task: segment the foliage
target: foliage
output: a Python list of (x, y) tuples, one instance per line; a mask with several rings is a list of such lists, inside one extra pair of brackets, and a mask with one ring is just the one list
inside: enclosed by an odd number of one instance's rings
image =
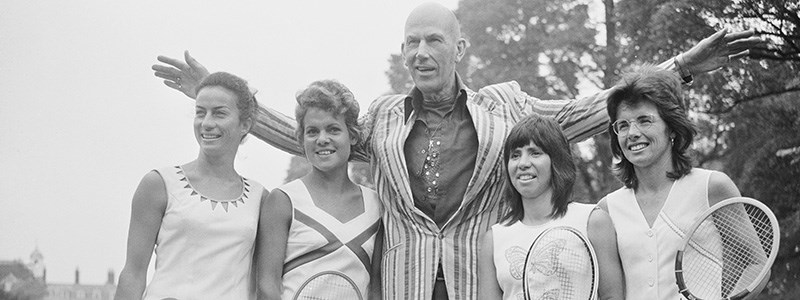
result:
[(470, 86), (481, 87), (494, 83), (514, 80), (518, 82), (523, 89), (532, 95), (543, 99), (564, 98), (574, 98), (578, 93), (579, 75), (597, 70), (583, 61), (591, 58), (597, 49), (594, 37), (598, 32), (589, 26), (588, 5), (575, 0), (528, 0), (524, 1), (510, 0), (462, 0), (456, 13), (462, 24), (462, 30), (470, 45), (467, 52), (467, 66), (462, 75)]
[(307, 161), (305, 157), (297, 156), (292, 156), (290, 161), (290, 165), (287, 170), (287, 174), (284, 180), (284, 183), (288, 183), (305, 175), (311, 171), (311, 165)]
[(10, 291), (4, 293), (0, 288), (0, 299), (17, 300), (36, 300), (43, 299), (47, 294), (47, 289), (45, 284), (41, 280), (35, 279), (30, 279), (21, 282), (17, 285)]
[(391, 88), (390, 94), (402, 94), (410, 92), (411, 88), (413, 87), (413, 83), (411, 77), (404, 64), (404, 61), (401, 54), (391, 54), (389, 60), (390, 69), (385, 72)]

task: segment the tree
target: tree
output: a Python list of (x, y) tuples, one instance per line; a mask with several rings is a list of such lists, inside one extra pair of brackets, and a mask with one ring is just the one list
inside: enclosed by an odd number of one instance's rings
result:
[(391, 90), (390, 89), (389, 94), (399, 94), (408, 93), (413, 86), (413, 82), (404, 64), (404, 61), (401, 54), (391, 54), (389, 60), (389, 69), (385, 73), (388, 79)]
[[(582, 86), (597, 89), (610, 86), (613, 82), (606, 74), (614, 74), (617, 62), (616, 56), (609, 56), (605, 48), (597, 45), (598, 27), (590, 21), (587, 1), (568, 0), (550, 1), (526, 1), (498, 0), (492, 1), (462, 0), (456, 13), (462, 24), (462, 29), (471, 46), (467, 51), (467, 58), (459, 71), (470, 85), (479, 87), (498, 82), (513, 80), (519, 83), (523, 91), (533, 96), (543, 99), (576, 98)], [(601, 134), (581, 145), (573, 147), (579, 172), (574, 194), (574, 198), (582, 202), (595, 202), (621, 185), (609, 172), (611, 160), (607, 134)], [(613, 25), (605, 31), (613, 37), (614, 31)], [(610, 49), (614, 49), (616, 44), (612, 43)]]
[(284, 180), (284, 183), (288, 183), (305, 175), (311, 171), (311, 165), (307, 161), (306, 157), (295, 156), (291, 156), (290, 164), (287, 170), (287, 174)]
[[(534, 96), (544, 99), (565, 98), (574, 98), (578, 93), (578, 83), (582, 75), (588, 75), (597, 71), (596, 67), (582, 61), (591, 60), (597, 49), (594, 40), (597, 31), (589, 26), (588, 6), (581, 1), (569, 0), (531, 0), (527, 1), (505, 0), (462, 0), (456, 13), (462, 24), (462, 30), (470, 45), (461, 74), (470, 86), (480, 87), (499, 82), (514, 80), (518, 82), (523, 90)], [(582, 76), (589, 80), (595, 80), (597, 76)]]

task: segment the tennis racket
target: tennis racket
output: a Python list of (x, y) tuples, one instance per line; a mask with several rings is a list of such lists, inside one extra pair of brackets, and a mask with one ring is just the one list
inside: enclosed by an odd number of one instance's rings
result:
[(526, 256), (523, 272), (523, 287), (525, 300), (548, 300), (553, 299), (576, 300), (591, 300), (596, 298), (598, 283), (598, 268), (595, 253), (588, 239), (576, 229), (568, 226), (558, 226), (545, 230), (535, 239)]
[(314, 275), (301, 285), (293, 299), (296, 300), (344, 300), (348, 299), (363, 300), (363, 297), (354, 281), (341, 272), (333, 271), (325, 271)]
[(766, 205), (754, 199), (743, 197), (737, 197), (724, 200), (714, 205), (701, 215), (691, 227), (676, 255), (675, 268), (676, 281), (680, 292), (688, 299), (741, 299), (753, 292), (760, 292), (760, 283), (767, 275), (776, 257), (779, 247), (780, 233), (776, 217)]

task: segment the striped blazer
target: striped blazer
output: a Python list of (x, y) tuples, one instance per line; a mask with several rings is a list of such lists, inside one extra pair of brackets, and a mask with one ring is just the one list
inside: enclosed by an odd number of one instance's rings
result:
[[(579, 141), (605, 130), (609, 121), (605, 110), (608, 91), (579, 100), (541, 100), (525, 94), (515, 81), (485, 87), (476, 92), (465, 88), (468, 108), (478, 136), (478, 151), (474, 170), (459, 208), (441, 228), (429, 217), (414, 205), (404, 154), (404, 143), (416, 118), (414, 111), (406, 122), (404, 101), (409, 95), (382, 96), (375, 100), (360, 121), (364, 127), (363, 136), (365, 142), (354, 148), (354, 160), (370, 161), (377, 193), (384, 207), (383, 219), (385, 230), (381, 285), (384, 299), (431, 299), (438, 262), (442, 263), (449, 298), (456, 300), (477, 298), (477, 261), (480, 238), (505, 212), (502, 196), (505, 185), (502, 158), (503, 143), (510, 129), (521, 117), (534, 113), (555, 118), (561, 125), (571, 142)], [(253, 133), (257, 137), (282, 150), (300, 155), (300, 147), (295, 140), (295, 121), (268, 108), (260, 107)]]

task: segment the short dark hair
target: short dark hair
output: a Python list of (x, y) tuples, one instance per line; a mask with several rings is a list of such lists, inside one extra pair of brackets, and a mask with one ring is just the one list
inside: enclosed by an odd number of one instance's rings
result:
[[(312, 83), (305, 89), (299, 92), (296, 97), (297, 103), (295, 111), (295, 119), (298, 124), (295, 134), (299, 143), (304, 139), (304, 118), (309, 108), (318, 108), (333, 113), (334, 116), (344, 116), (346, 126), (350, 137), (356, 140), (356, 145), (360, 144), (362, 140), (361, 133), (361, 128), (358, 124), (359, 105), (351, 91), (344, 85), (334, 80), (320, 80)], [(353, 154), (351, 150), (351, 159)]]
[(232, 92), (237, 98), (237, 108), (239, 111), (239, 117), (240, 121), (252, 120), (251, 124), (251, 128), (248, 128), (248, 133), (255, 122), (254, 118), (258, 105), (254, 95), (250, 90), (247, 81), (235, 75), (225, 72), (216, 72), (207, 76), (200, 82), (195, 91), (197, 94), (203, 88), (211, 86), (217, 86), (222, 87)]
[(509, 210), (499, 222), (507, 221), (507, 226), (524, 218), (524, 210), (521, 196), (512, 183), (509, 175), (508, 164), (511, 152), (516, 149), (527, 145), (533, 142), (549, 155), (551, 160), (551, 180), (550, 184), (553, 190), (551, 201), (554, 206), (549, 217), (561, 217), (566, 213), (571, 197), (576, 177), (576, 169), (569, 143), (560, 126), (554, 119), (533, 114), (526, 117), (519, 121), (511, 130), (505, 142), (503, 156), (506, 184), (504, 201), (509, 205)]
[(607, 100), (607, 110), (610, 120), (609, 131), (612, 154), (620, 160), (612, 169), (616, 177), (628, 188), (635, 189), (639, 186), (633, 165), (624, 155), (618, 141), (618, 135), (613, 131), (612, 124), (617, 118), (617, 111), (620, 105), (637, 105), (641, 103), (651, 103), (657, 107), (659, 117), (663, 120), (674, 137), (671, 148), (673, 171), (666, 174), (669, 179), (678, 179), (689, 173), (692, 167), (692, 159), (687, 153), (697, 132), (688, 116), (682, 94), (682, 89), (678, 75), (671, 71), (659, 69), (652, 65), (643, 65), (638, 70), (623, 74), (621, 79), (613, 88)]

